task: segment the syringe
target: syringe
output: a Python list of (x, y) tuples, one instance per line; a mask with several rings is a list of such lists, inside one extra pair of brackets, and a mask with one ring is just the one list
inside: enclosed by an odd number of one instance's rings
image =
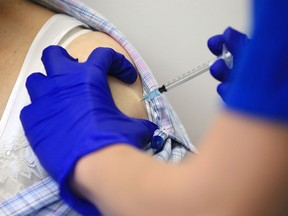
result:
[(215, 60), (209, 61), (183, 74), (163, 85), (149, 92), (144, 96), (142, 100), (149, 100), (154, 98), (160, 95), (165, 92), (167, 92), (176, 87), (181, 85), (194, 78), (202, 74), (207, 71), (209, 71), (211, 66), (215, 61), (219, 59), (223, 59), (228, 67), (231, 68), (233, 67), (233, 58), (232, 54), (228, 51), (225, 45), (224, 44), (222, 54)]

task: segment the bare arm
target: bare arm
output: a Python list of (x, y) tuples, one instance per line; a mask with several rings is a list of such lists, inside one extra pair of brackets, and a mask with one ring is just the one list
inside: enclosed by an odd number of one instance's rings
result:
[(105, 215), (183, 215), (244, 216), (287, 215), (288, 185), (288, 160), (287, 156), (288, 148), (288, 138), (287, 127), (280, 125), (272, 125), (255, 119), (245, 118), (229, 113), (222, 113), (213, 124), (206, 137), (200, 144), (200, 157), (192, 157), (179, 165), (173, 165), (165, 164), (125, 145), (116, 145), (84, 157), (77, 165), (72, 186), (77, 188), (77, 192), (91, 201), (101, 209)]
[[(55, 13), (29, 1), (17, 0), (12, 0), (8, 1), (0, 1), (0, 63), (1, 67), (0, 74), (0, 90), (1, 94), (0, 101), (0, 116), (2, 115), (6, 106), (10, 94), (21, 69), (25, 57), (33, 40), (46, 21), (55, 14)], [(139, 76), (136, 82), (131, 85), (126, 84), (113, 77), (109, 77), (108, 81), (116, 104), (122, 112), (129, 116), (138, 118), (147, 119), (147, 114), (144, 102), (139, 103), (143, 95), (141, 81)], [(98, 47), (109, 47), (122, 54), (133, 64), (131, 57), (119, 43), (109, 36), (101, 32), (94, 31), (80, 36), (75, 39), (68, 45), (67, 50), (70, 54), (72, 56), (79, 59), (79, 61), (85, 61), (91, 52)], [(21, 25), (18, 24), (21, 20)]]

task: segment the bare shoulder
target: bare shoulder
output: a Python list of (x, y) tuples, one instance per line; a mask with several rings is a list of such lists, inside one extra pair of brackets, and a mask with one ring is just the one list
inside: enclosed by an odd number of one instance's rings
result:
[[(1, 94), (0, 101), (0, 116), (2, 114), (21, 68), (25, 57), (33, 40), (46, 21), (55, 14), (55, 13), (28, 1), (18, 0), (12, 0), (10, 1), (4, 1), (0, 3), (0, 17), (0, 63), (1, 67), (0, 72), (0, 90)], [(127, 115), (140, 118), (147, 118), (147, 115), (144, 103), (140, 101), (142, 94), (142, 87), (140, 78), (132, 85), (125, 84), (114, 78), (109, 78), (110, 87), (116, 104), (121, 111)], [(94, 31), (80, 36), (70, 43), (67, 48), (69, 53), (84, 62), (94, 48), (101, 47), (109, 47), (125, 55), (128, 60), (132, 62), (132, 60), (123, 47), (116, 41), (106, 34)], [(13, 12), (18, 11), (17, 14)]]
[(97, 31), (93, 31), (82, 35), (78, 37), (69, 44), (67, 48), (68, 52), (72, 55), (78, 56), (79, 60), (81, 61), (85, 61), (90, 53), (96, 48), (99, 47), (108, 47), (112, 48), (116, 51), (123, 54), (131, 63), (133, 63), (132, 59), (126, 51), (118, 42), (108, 35), (102, 32)]
[[(141, 81), (139, 75), (137, 80), (134, 84), (130, 85), (124, 83), (112, 77), (109, 77), (109, 83), (112, 94), (115, 102), (118, 108), (125, 114), (132, 117), (141, 118), (147, 119), (147, 114), (144, 102), (140, 101), (143, 95), (142, 90), (142, 86)], [(133, 62), (131, 58), (124, 48), (120, 44), (107, 34), (100, 32), (94, 31), (85, 34), (78, 37), (74, 40), (67, 46), (67, 50), (72, 57), (78, 58), (80, 62), (86, 61), (87, 58), (94, 49), (98, 47), (109, 47), (122, 54), (133, 64)]]

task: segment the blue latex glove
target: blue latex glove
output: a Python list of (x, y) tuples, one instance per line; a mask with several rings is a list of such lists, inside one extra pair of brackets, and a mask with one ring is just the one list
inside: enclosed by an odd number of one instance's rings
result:
[[(239, 32), (230, 27), (225, 30), (223, 34), (219, 35), (215, 35), (208, 40), (208, 46), (211, 51), (214, 55), (219, 56), (222, 54), (223, 46), (224, 44), (233, 56), (233, 63), (234, 67), (237, 67), (238, 63), (239, 56), (246, 44), (248, 39), (246, 35)], [(211, 73), (214, 78), (221, 82), (217, 88), (217, 92), (225, 102), (226, 94), (229, 90), (229, 84), (228, 82), (231, 71), (228, 67), (223, 59), (219, 59), (213, 63), (213, 64), (210, 68)]]
[(26, 84), (32, 103), (23, 109), (20, 116), (25, 133), (34, 151), (43, 166), (55, 181), (59, 183), (61, 197), (71, 206), (83, 214), (88, 215), (100, 215), (97, 209), (90, 203), (84, 200), (78, 198), (71, 193), (68, 183), (76, 164), (79, 159), (88, 154), (108, 146), (121, 143), (130, 145), (140, 149), (152, 138), (156, 125), (146, 120), (131, 118), (123, 114), (115, 105), (108, 85), (107, 74), (112, 75), (127, 83), (133, 83), (137, 78), (137, 72), (130, 62), (122, 55), (109, 48), (98, 48), (93, 51), (85, 63), (78, 63), (77, 59), (73, 59), (63, 48), (56, 46), (50, 46), (43, 51), (42, 60), (46, 70), (47, 77), (40, 73), (35, 73), (28, 77)]
[(227, 93), (226, 98), (226, 103), (228, 108), (234, 110), (271, 120), (288, 124), (288, 27), (288, 0), (254, 0), (253, 33), (251, 41), (247, 44), (239, 63), (238, 67), (234, 68), (231, 74), (231, 87)]

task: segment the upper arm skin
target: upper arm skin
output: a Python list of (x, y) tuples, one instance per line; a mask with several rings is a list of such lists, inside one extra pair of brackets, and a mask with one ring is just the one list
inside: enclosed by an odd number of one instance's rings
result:
[[(139, 74), (135, 84), (126, 84), (115, 78), (110, 76), (108, 78), (109, 85), (112, 93), (112, 95), (117, 107), (125, 114), (131, 117), (147, 119), (147, 113), (145, 107), (145, 103), (141, 100), (143, 96), (142, 90), (142, 86)], [(95, 31), (84, 34), (78, 37), (69, 44), (66, 48), (69, 54), (75, 58), (78, 58), (80, 62), (84, 62), (93, 50), (98, 47), (109, 47), (122, 54), (133, 64), (132, 59), (122, 46), (116, 41), (105, 33)]]

